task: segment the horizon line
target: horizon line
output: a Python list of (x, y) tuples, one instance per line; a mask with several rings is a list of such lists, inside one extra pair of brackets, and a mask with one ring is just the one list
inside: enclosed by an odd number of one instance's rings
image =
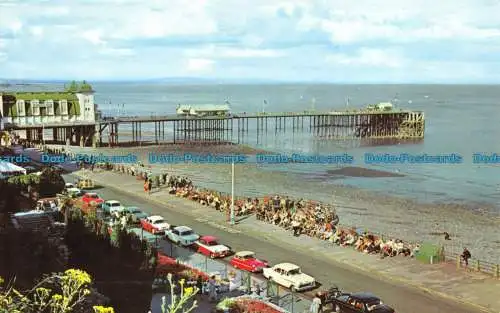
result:
[[(216, 83), (253, 84), (321, 84), (344, 85), (500, 85), (500, 82), (483, 82), (479, 81), (475, 82), (452, 81), (446, 82), (440, 81), (430, 82), (421, 81), (407, 82), (381, 81), (377, 82), (371, 81), (353, 81), (305, 80), (277, 80), (253, 78), (248, 79), (242, 78), (217, 78), (195, 77), (165, 77), (163, 78), (124, 79), (84, 79), (88, 82), (101, 83), (167, 83), (180, 83), (184, 84), (189, 83), (199, 83), (212, 84)], [(42, 78), (38, 79), (26, 78), (0, 78), (0, 84), (22, 84), (23, 82), (30, 83), (65, 83), (73, 81), (80, 81), (83, 79), (66, 78)]]

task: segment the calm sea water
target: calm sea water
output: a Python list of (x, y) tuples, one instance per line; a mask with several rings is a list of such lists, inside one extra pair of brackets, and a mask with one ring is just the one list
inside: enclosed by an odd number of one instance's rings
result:
[[(362, 108), (368, 104), (391, 101), (396, 98), (398, 107), (425, 111), (426, 127), (425, 139), (422, 143), (379, 146), (358, 146), (343, 142), (313, 140), (308, 132), (298, 133), (288, 132), (274, 136), (274, 129), (258, 141), (254, 129), (250, 129), (246, 142), (250, 145), (285, 153), (297, 152), (311, 154), (321, 154), (346, 152), (355, 156), (355, 165), (407, 174), (402, 178), (349, 178), (326, 175), (327, 170), (336, 169), (335, 165), (294, 165), (272, 166), (272, 170), (282, 170), (298, 175), (323, 177), (325, 184), (338, 184), (349, 185), (430, 202), (443, 201), (474, 203), (485, 202), (496, 206), (500, 206), (500, 173), (498, 165), (472, 165), (472, 153), (479, 152), (491, 153), (500, 151), (500, 90), (499, 86), (406, 85), (200, 85), (186, 85), (95, 83), (96, 101), (106, 115), (153, 115), (174, 114), (177, 103), (190, 104), (220, 104), (229, 99), (233, 112), (260, 112), (266, 99), (265, 111), (270, 112), (292, 111), (345, 109), (345, 98), (350, 97), (350, 107)], [(365, 152), (388, 153), (434, 154), (457, 153), (464, 157), (464, 163), (456, 165), (424, 164), (414, 165), (388, 165), (368, 166), (364, 164), (363, 157)], [(263, 171), (270, 166), (262, 166)]]

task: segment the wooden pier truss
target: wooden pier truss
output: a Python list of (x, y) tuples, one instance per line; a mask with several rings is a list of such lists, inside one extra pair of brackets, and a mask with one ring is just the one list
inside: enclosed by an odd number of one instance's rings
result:
[[(321, 139), (424, 139), (425, 123), (424, 113), (419, 111), (379, 111), (357, 110), (355, 111), (280, 113), (235, 114), (228, 116), (214, 116), (200, 117), (169, 115), (161, 116), (125, 117), (110, 118), (99, 121), (94, 124), (76, 125), (53, 125), (47, 124), (42, 128), (53, 129), (54, 134), (52, 142), (76, 145), (116, 145), (125, 143), (132, 145), (174, 143), (178, 144), (187, 143), (204, 143), (208, 144), (243, 143), (247, 137), (252, 136), (259, 138), (266, 136), (275, 136), (287, 132), (308, 132), (313, 137)], [(20, 129), (25, 130), (27, 139), (34, 141), (41, 141), (42, 126), (25, 127), (20, 128), (13, 125), (12, 129)]]

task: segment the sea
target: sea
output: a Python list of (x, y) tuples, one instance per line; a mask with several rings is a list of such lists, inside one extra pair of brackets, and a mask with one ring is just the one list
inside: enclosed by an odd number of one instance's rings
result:
[[(425, 113), (425, 138), (422, 142), (383, 144), (364, 143), (315, 137), (308, 131), (288, 131), (275, 133), (274, 129), (266, 134), (257, 136), (255, 126), (251, 127), (242, 143), (258, 148), (284, 154), (323, 155), (348, 153), (355, 161), (350, 165), (396, 173), (405, 176), (401, 177), (349, 177), (330, 173), (342, 165), (330, 164), (260, 164), (262, 171), (284, 171), (297, 177), (318, 177), (326, 185), (336, 185), (351, 186), (393, 196), (399, 196), (423, 202), (438, 203), (450, 202), (475, 206), (489, 205), (500, 214), (500, 173), (498, 164), (474, 164), (472, 155), (476, 153), (491, 154), (500, 152), (500, 87), (493, 85), (346, 85), (324, 84), (220, 84), (202, 83), (198, 84), (148, 83), (93, 83), (96, 103), (106, 116), (149, 116), (175, 114), (176, 104), (223, 104), (229, 101), (232, 112), (300, 112), (306, 110), (326, 111), (364, 108), (369, 104), (392, 101), (397, 109), (421, 110)], [(430, 155), (455, 154), (463, 156), (463, 163), (456, 164), (365, 164), (364, 157), (365, 153), (390, 154)], [(62, 86), (44, 85), (36, 88), (53, 89)], [(146, 137), (148, 129), (143, 127)]]

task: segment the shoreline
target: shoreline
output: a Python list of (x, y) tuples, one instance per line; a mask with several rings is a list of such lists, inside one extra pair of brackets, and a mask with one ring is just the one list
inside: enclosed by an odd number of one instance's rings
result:
[[(495, 263), (499, 263), (500, 240), (495, 240), (500, 224), (500, 216), (486, 208), (478, 209), (472, 204), (444, 203), (420, 203), (414, 200), (377, 193), (339, 184), (325, 186), (321, 181), (274, 170), (265, 170), (254, 164), (238, 164), (234, 166), (238, 177), (235, 183), (235, 193), (240, 196), (245, 196), (277, 194), (329, 203), (333, 203), (340, 218), (340, 224), (362, 228), (377, 233), (411, 242), (421, 241), (444, 245), (449, 253), (460, 254), (463, 247), (468, 246), (474, 257)], [(195, 186), (229, 193), (231, 186), (231, 166), (215, 164), (163, 164), (150, 166), (154, 169), (162, 170), (189, 177)], [(142, 159), (147, 158), (147, 152), (177, 152), (182, 146), (182, 152), (227, 153), (257, 153), (263, 150), (242, 146), (199, 146), (193, 147), (179, 145), (173, 146), (140, 147), (134, 148), (79, 148), (71, 147), (71, 152), (95, 152), (112, 155), (119, 151), (123, 153), (133, 153)], [(447, 232), (453, 237), (451, 241), (444, 241), (443, 232)]]

